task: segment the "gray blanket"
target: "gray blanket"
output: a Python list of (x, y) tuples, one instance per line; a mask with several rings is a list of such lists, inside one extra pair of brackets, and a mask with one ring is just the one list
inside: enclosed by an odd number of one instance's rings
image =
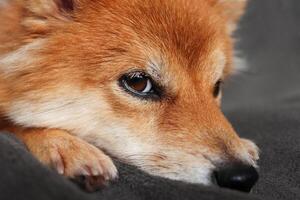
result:
[(191, 200), (195, 199), (208, 200), (248, 200), (259, 199), (282, 200), (295, 200), (300, 199), (300, 56), (300, 0), (251, 0), (248, 11), (241, 23), (241, 28), (237, 35), (240, 41), (238, 47), (241, 51), (244, 58), (247, 62), (248, 68), (232, 79), (226, 86), (224, 101), (224, 111), (238, 131), (243, 136), (254, 140), (259, 146), (261, 150), (260, 169), (260, 180), (250, 195), (214, 187), (207, 187), (177, 182), (150, 176), (132, 167), (116, 162), (120, 173), (120, 179), (101, 191), (94, 193), (85, 193), (75, 184), (43, 166), (29, 154), (21, 143), (7, 133), (0, 134), (0, 199), (48, 200), (46, 199), (65, 200), (70, 199), (74, 200), (105, 199), (147, 200), (182, 199)]

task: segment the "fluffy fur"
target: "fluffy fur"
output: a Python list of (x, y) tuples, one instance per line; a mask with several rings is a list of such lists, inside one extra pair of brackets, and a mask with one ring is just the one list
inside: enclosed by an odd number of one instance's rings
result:
[[(232, 40), (230, 36), (245, 5), (244, 0), (96, 0), (11, 0), (3, 4), (0, 13), (0, 105), (2, 116), (6, 121), (2, 123), (3, 129), (9, 129), (21, 138), (32, 152), (43, 162), (57, 168), (59, 172), (71, 177), (76, 175), (74, 168), (81, 169), (87, 167), (89, 172), (78, 171), (82, 174), (95, 174), (100, 177), (115, 178), (117, 173), (109, 158), (101, 151), (96, 151), (90, 144), (97, 146), (112, 156), (131, 164), (135, 165), (152, 174), (195, 183), (211, 184), (211, 172), (219, 166), (231, 162), (242, 162), (254, 166), (258, 158), (257, 147), (250, 141), (239, 138), (230, 124), (220, 110), (220, 97), (214, 98), (212, 94), (215, 83), (220, 79), (225, 79), (232, 71)], [(118, 84), (119, 77), (131, 70), (145, 70), (158, 80), (166, 92), (164, 97), (159, 101), (151, 101), (141, 100), (125, 92)], [(90, 155), (105, 159), (98, 166)], [(73, 148), (64, 148), (67, 143)]]

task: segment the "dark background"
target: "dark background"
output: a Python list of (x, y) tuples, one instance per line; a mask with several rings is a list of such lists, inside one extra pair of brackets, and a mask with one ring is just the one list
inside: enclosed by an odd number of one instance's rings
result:
[(238, 39), (237, 48), (242, 58), (246, 60), (247, 65), (247, 69), (239, 72), (236, 76), (232, 77), (225, 86), (223, 109), (241, 135), (253, 139), (259, 146), (261, 150), (260, 169), (261, 176), (260, 180), (254, 189), (254, 193), (264, 198), (296, 200), (300, 198), (300, 0), (250, 0), (247, 12), (241, 21), (240, 28), (235, 35)]
[(229, 80), (225, 87), (225, 91), (223, 109), (234, 126), (241, 135), (255, 141), (261, 149), (260, 168), (260, 180), (250, 195), (218, 188), (187, 184), (150, 176), (132, 167), (117, 162), (120, 174), (120, 179), (103, 190), (96, 193), (88, 194), (81, 190), (74, 184), (38, 163), (24, 148), (18, 141), (6, 134), (0, 134), (0, 199), (48, 200), (52, 199), (59, 200), (91, 199), (162, 200), (168, 199), (189, 200), (199, 199), (204, 200), (252, 200), (256, 199), (267, 200), (300, 200), (300, 57), (300, 0), (250, 0), (248, 10), (241, 22), (240, 28), (236, 35), (239, 40), (237, 47), (242, 58), (246, 60), (248, 68)]
[(236, 34), (238, 41), (237, 47), (241, 57), (247, 61), (248, 70), (241, 71), (239, 75), (232, 78), (230, 84), (226, 85), (226, 89), (224, 101), (224, 107), (227, 108), (232, 106), (258, 103), (269, 103), (269, 101), (279, 101), (292, 95), (300, 95), (300, 4), (300, 0), (249, 0), (248, 11), (241, 21), (240, 28)]

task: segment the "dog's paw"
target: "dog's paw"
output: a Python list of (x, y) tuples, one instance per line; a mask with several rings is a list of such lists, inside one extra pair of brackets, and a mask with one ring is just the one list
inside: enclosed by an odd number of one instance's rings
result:
[(59, 173), (75, 181), (89, 191), (94, 191), (101, 188), (108, 183), (108, 181), (115, 179), (118, 175), (117, 170), (111, 159), (99, 149), (88, 143), (63, 131), (57, 130), (44, 130), (43, 133), (30, 135), (32, 137), (36, 136), (34, 140), (35, 145), (30, 145), (28, 146), (32, 153), (43, 163), (55, 169)]
[(56, 169), (59, 174), (62, 174), (78, 182), (85, 188), (89, 191), (93, 191), (99, 189), (103, 186), (109, 181), (115, 179), (117, 176), (117, 170), (111, 159), (107, 156), (99, 149), (83, 141), (81, 141), (76, 138), (71, 141), (63, 142), (67, 144), (59, 145), (55, 145), (51, 148), (49, 148), (50, 164), (52, 167)]

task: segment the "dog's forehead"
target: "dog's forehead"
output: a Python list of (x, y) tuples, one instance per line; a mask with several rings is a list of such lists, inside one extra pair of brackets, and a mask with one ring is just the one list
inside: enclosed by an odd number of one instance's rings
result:
[[(155, 0), (153, 1), (144, 1), (144, 3), (136, 5), (136, 9), (130, 17), (131, 21), (134, 25), (133, 28), (140, 40), (140, 46), (144, 50), (148, 57), (148, 66), (156, 75), (160, 71), (166, 71), (170, 74), (170, 70), (175, 70), (177, 75), (184, 70), (189, 74), (197, 74), (201, 75), (205, 71), (213, 80), (220, 77), (226, 65), (226, 36), (225, 32), (226, 28), (225, 24), (212, 7), (204, 1), (197, 1), (197, 5), (194, 1), (187, 1), (177, 0), (173, 5), (165, 1)], [(135, 14), (138, 9), (142, 16)]]
[[(162, 50), (166, 51), (170, 54), (180, 55), (188, 61), (190, 66), (197, 63), (200, 56), (206, 53), (215, 47), (216, 40), (221, 34), (224, 27), (222, 23), (212, 8), (205, 4), (201, 4), (201, 7), (193, 8), (192, 5), (184, 4), (180, 0), (181, 4), (171, 4), (164, 1), (157, 1), (160, 3), (154, 4), (155, 0), (150, 2), (146, 1), (142, 6), (138, 4), (137, 8), (143, 16), (136, 15), (136, 9), (133, 14), (129, 17), (134, 25), (133, 28), (138, 35), (142, 38), (143, 42), (148, 42)], [(143, 5), (148, 3), (150, 5)]]
[(224, 78), (228, 60), (224, 52), (221, 48), (216, 48), (207, 54), (204, 59), (194, 66), (187, 66), (186, 63), (178, 61), (177, 57), (175, 58), (169, 59), (162, 56), (155, 56), (150, 58), (146, 65), (146, 69), (150, 75), (151, 74), (153, 78), (163, 85), (168, 86), (177, 90), (181, 88), (185, 88), (194, 84), (198, 85), (209, 86), (215, 84), (219, 80)]
[[(117, 49), (122, 48), (127, 55), (135, 58), (140, 61), (136, 63), (128, 63), (119, 69), (124, 71), (126, 67), (136, 65), (140, 67), (145, 67), (151, 71), (156, 76), (162, 75), (163, 71), (169, 74), (174, 70), (177, 75), (184, 71), (190, 74), (216, 73), (215, 77), (222, 73), (226, 60), (227, 54), (225, 51), (227, 42), (225, 37), (226, 27), (225, 23), (214, 8), (204, 0), (172, 0), (172, 2), (160, 0), (126, 0), (122, 1), (103, 1), (100, 9), (91, 8), (87, 11), (92, 19), (84, 21), (96, 22), (93, 26), (102, 39), (106, 37), (109, 42), (102, 45), (110, 47), (106, 49)], [(117, 56), (121, 52), (116, 52)], [(104, 23), (109, 22), (109, 24)]]
[[(158, 0), (125, 0), (121, 1), (108, 1), (98, 2), (99, 9), (92, 7), (88, 9), (80, 18), (84, 18), (87, 11), (92, 19), (97, 18), (94, 25), (95, 29), (99, 27), (99, 33), (108, 28), (110, 33), (118, 34), (123, 36), (122, 40), (126, 41), (126, 39), (130, 38), (128, 42), (133, 45), (139, 42), (142, 48), (146, 45), (155, 47), (170, 54), (180, 55), (188, 61), (190, 66), (198, 62), (200, 56), (215, 47), (216, 40), (223, 34), (226, 27), (225, 23), (219, 15), (217, 10), (208, 3), (207, 0), (174, 0), (170, 1)], [(103, 26), (95, 26), (99, 23)]]

